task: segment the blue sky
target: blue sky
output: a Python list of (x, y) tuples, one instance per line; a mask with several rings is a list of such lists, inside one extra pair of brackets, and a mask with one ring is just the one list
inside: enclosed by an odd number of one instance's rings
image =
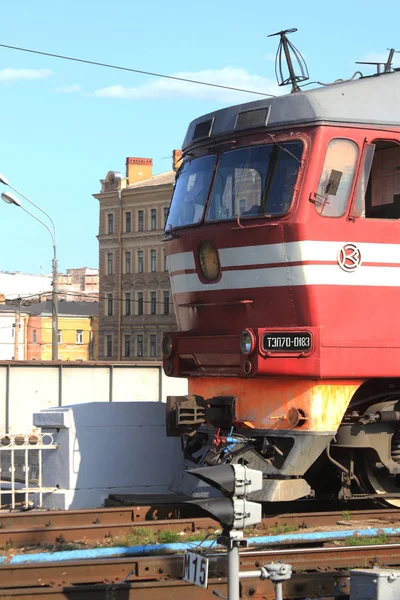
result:
[[(278, 39), (265, 37), (281, 28), (297, 27), (299, 31), (290, 38), (306, 58), (312, 80), (328, 81), (349, 76), (356, 70), (355, 61), (387, 57), (386, 47), (400, 48), (400, 5), (397, 0), (388, 0), (381, 11), (368, 2), (357, 0), (338, 0), (330, 5), (312, 0), (279, 2), (226, 0), (179, 3), (151, 0), (146, 2), (134, 0), (57, 0), (0, 0), (1, 43), (172, 75), (180, 74), (191, 78), (265, 92), (276, 93), (273, 59)], [(13, 185), (50, 213), (56, 224), (60, 269), (84, 266), (97, 267), (98, 202), (91, 196), (100, 190), (99, 180), (110, 170), (124, 171), (126, 156), (153, 157), (155, 174), (170, 170), (172, 149), (180, 148), (189, 120), (216, 108), (259, 98), (250, 94), (243, 94), (179, 83), (0, 48), (0, 91), (1, 121), (0, 170)], [(0, 270), (17, 270), (30, 273), (49, 272), (52, 258), (51, 240), (45, 229), (18, 208), (0, 203)]]

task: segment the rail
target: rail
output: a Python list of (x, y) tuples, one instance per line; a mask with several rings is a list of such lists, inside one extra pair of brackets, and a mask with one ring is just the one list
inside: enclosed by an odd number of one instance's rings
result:
[[(23, 546), (55, 543), (59, 538), (67, 542), (75, 542), (83, 539), (90, 544), (91, 539), (99, 542), (130, 534), (137, 528), (156, 534), (164, 531), (191, 534), (200, 531), (215, 531), (219, 525), (212, 519), (188, 514), (176, 519), (176, 512), (184, 512), (184, 507), (178, 510), (167, 506), (143, 506), (87, 509), (63, 511), (37, 511), (6, 513), (0, 514), (0, 547), (11, 541), (14, 548)], [(400, 510), (392, 508), (345, 511), (287, 513), (266, 515), (260, 525), (255, 527), (253, 535), (264, 535), (288, 531), (306, 532), (317, 528), (341, 525), (346, 528), (365, 527), (383, 528), (393, 526), (400, 523)]]
[[(41, 508), (43, 504), (43, 494), (55, 491), (55, 487), (44, 487), (42, 470), (43, 464), (43, 451), (56, 450), (58, 446), (51, 433), (30, 433), (23, 434), (12, 434), (6, 433), (0, 434), (0, 509), (10, 505), (11, 509), (15, 509), (18, 496), (23, 496), (22, 506), (26, 509), (33, 507)], [(22, 468), (23, 474), (22, 478), (16, 476), (16, 454), (23, 455)], [(37, 477), (33, 477), (31, 473), (34, 462), (33, 458), (38, 461), (37, 468)], [(4, 469), (5, 458), (9, 458), (9, 468)], [(4, 496), (11, 497), (11, 502), (3, 502)]]
[[(164, 600), (168, 597), (185, 600), (189, 597), (193, 600), (203, 600), (212, 596), (214, 590), (226, 595), (226, 554), (215, 552), (207, 555), (210, 560), (209, 583), (207, 593), (182, 581), (183, 556), (162, 555), (150, 557), (123, 558), (45, 563), (8, 564), (0, 567), (0, 577), (1, 583), (0, 598), (24, 599), (33, 598), (47, 600), (51, 597), (57, 600), (64, 598), (104, 598), (154, 600)], [(392, 567), (400, 566), (400, 544), (321, 548), (294, 548), (282, 550), (240, 552), (240, 568), (244, 571), (252, 571), (271, 561), (283, 561), (292, 563), (294, 572), (292, 579), (283, 584), (285, 599), (312, 598), (348, 598), (349, 590), (348, 570), (362, 566), (385, 565)], [(263, 581), (256, 578), (242, 581), (242, 599), (262, 598), (269, 600), (275, 598), (274, 588), (270, 581)]]

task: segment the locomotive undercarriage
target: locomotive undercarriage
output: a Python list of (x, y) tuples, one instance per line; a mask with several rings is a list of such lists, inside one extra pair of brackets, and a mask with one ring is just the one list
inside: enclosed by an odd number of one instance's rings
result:
[(351, 404), (327, 453), (328, 458), (338, 469), (340, 473), (341, 487), (339, 493), (339, 498), (344, 500), (368, 498), (374, 498), (396, 506), (400, 506), (400, 410), (399, 391), (388, 395), (379, 402), (368, 400), (364, 400)]
[[(232, 463), (244, 464), (263, 471), (265, 484), (263, 490), (254, 494), (253, 499), (264, 502), (289, 501), (316, 495), (319, 499), (330, 499), (334, 497), (344, 500), (374, 499), (400, 507), (400, 389), (391, 390), (361, 398), (356, 394), (347, 411), (337, 432), (316, 432), (305, 430), (257, 430), (244, 427), (233, 427), (234, 399), (225, 397), (215, 397), (206, 408), (198, 397), (175, 397), (168, 409), (168, 421), (169, 435), (185, 434), (183, 443), (186, 468)], [(213, 494), (213, 490), (200, 483), (183, 471), (174, 481), (171, 487), (173, 491), (193, 497), (206, 497)], [(197, 412), (191, 414), (186, 401), (191, 398), (197, 406)], [(172, 422), (178, 425), (173, 430)]]

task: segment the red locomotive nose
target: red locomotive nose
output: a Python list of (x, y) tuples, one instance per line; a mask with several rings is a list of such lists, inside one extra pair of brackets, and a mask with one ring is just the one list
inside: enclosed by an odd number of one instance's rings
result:
[[(166, 230), (168, 261), (178, 329), (164, 337), (163, 348), (165, 373), (189, 379), (189, 394), (176, 403), (169, 427), (185, 437), (185, 459), (206, 464), (235, 463), (257, 465), (267, 478), (259, 499), (270, 501), (294, 499), (310, 494), (313, 475), (320, 490), (329, 486), (317, 474), (335, 467), (340, 475), (338, 495), (342, 498), (376, 496), (400, 505), (399, 469), (400, 355), (399, 333), (400, 267), (400, 123), (398, 113), (400, 98), (400, 72), (390, 73), (390, 58), (382, 76), (346, 81), (303, 92), (290, 77), (295, 93), (227, 108), (199, 118), (190, 124), (183, 146), (183, 162), (177, 178)], [(218, 445), (212, 443), (211, 425), (221, 430)], [(214, 409), (212, 421), (200, 412)], [(234, 445), (223, 442), (234, 436)]]

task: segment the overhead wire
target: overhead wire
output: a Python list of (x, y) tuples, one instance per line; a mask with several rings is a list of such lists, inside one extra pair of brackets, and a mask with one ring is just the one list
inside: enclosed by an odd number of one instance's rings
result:
[(187, 78), (169, 75), (138, 69), (120, 66), (102, 62), (79, 58), (31, 49), (4, 44), (0, 44), (0, 47), (17, 51), (55, 58), (59, 59), (102, 67), (117, 70), (129, 72), (178, 81), (194, 84), (244, 93), (248, 93), (268, 97), (275, 97), (274, 95), (257, 91), (216, 84), (209, 82), (200, 81)]
[[(88, 298), (93, 299), (93, 303), (99, 300), (110, 300), (106, 295), (94, 294), (85, 294), (84, 292), (74, 291), (58, 291), (57, 294), (59, 296), (79, 296), (85, 298), (86, 300), (81, 300), (81, 302), (85, 302)], [(126, 290), (126, 293), (145, 292), (149, 293), (157, 290), (152, 290), (148, 288), (141, 290)], [(127, 298), (121, 298), (113, 296), (113, 301), (120, 302), (126, 302)], [(36, 295), (47, 296), (47, 295), (51, 296), (53, 292), (49, 291), (47, 292), (42, 292)], [(25, 304), (20, 308), (25, 309), (38, 303), (32, 301), (32, 304)], [(142, 303), (147, 304), (154, 303), (151, 299), (146, 301), (143, 297)], [(160, 305), (165, 305), (163, 300), (160, 301), (156, 300), (155, 303)], [(138, 299), (131, 298), (131, 302), (134, 303)], [(170, 288), (165, 290), (160, 290), (163, 291), (170, 292)], [(17, 309), (19, 307), (19, 303), (15, 305)], [(24, 298), (33, 298), (31, 295)], [(89, 316), (87, 315), (75, 315), (78, 316)], [(170, 301), (172, 305), (172, 299), (170, 296)], [(47, 302), (51, 302), (51, 299), (48, 299)], [(71, 301), (65, 300), (66, 303)], [(21, 297), (23, 301), (24, 297)]]

